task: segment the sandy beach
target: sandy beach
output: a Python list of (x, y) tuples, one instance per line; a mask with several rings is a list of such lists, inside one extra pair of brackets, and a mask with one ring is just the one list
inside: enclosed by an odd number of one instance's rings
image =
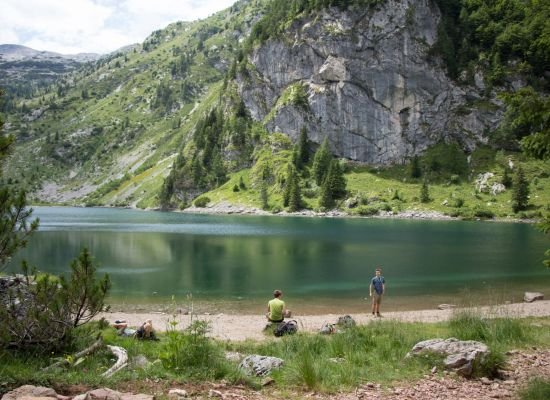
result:
[[(210, 322), (211, 330), (211, 336), (219, 340), (240, 341), (249, 339), (256, 340), (266, 340), (270, 338), (262, 333), (267, 321), (263, 315), (248, 315), (208, 314), (196, 315), (170, 314), (155, 312), (134, 313), (120, 312), (101, 313), (97, 318), (103, 317), (111, 323), (117, 320), (126, 320), (130, 326), (137, 326), (147, 319), (151, 319), (156, 330), (165, 331), (170, 327), (171, 322), (176, 322), (176, 329), (183, 329), (191, 324), (192, 320), (204, 320)], [(531, 303), (518, 303), (479, 307), (472, 309), (487, 318), (504, 317), (520, 318), (527, 317), (550, 317), (550, 299)], [(383, 314), (382, 320), (394, 320), (412, 322), (426, 322), (431, 323), (444, 321), (450, 318), (455, 310), (465, 310), (460, 308), (443, 310), (436, 309), (428, 310), (389, 312)], [(341, 315), (331, 314), (323, 315), (296, 315), (291, 318), (297, 321), (301, 331), (316, 332), (321, 328), (324, 323), (335, 323)], [(366, 324), (376, 322), (381, 319), (365, 313), (350, 314), (358, 324)]]

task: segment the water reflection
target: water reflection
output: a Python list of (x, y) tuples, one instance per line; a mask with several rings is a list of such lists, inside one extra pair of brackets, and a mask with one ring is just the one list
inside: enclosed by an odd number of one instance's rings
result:
[(44, 271), (60, 274), (69, 271), (70, 261), (76, 257), (83, 247), (88, 247), (100, 265), (100, 271), (110, 273), (113, 282), (112, 297), (129, 301), (165, 301), (173, 295), (181, 299), (189, 292), (202, 299), (224, 301), (241, 298), (250, 303), (262, 304), (274, 287), (281, 288), (304, 307), (314, 307), (319, 303), (336, 304), (361, 301), (368, 294), (368, 283), (376, 265), (382, 265), (388, 282), (388, 304), (406, 303), (429, 296), (450, 302), (466, 290), (476, 293), (492, 288), (503, 290), (517, 297), (526, 289), (543, 291), (550, 288), (550, 275), (540, 262), (546, 246), (545, 238), (531, 226), (524, 224), (410, 221), (363, 219), (328, 219), (218, 216), (193, 216), (180, 214), (106, 209), (38, 208), (36, 212), (42, 221), (41, 230), (33, 236), (27, 249), (21, 252), (11, 265), (13, 271), (23, 257)]

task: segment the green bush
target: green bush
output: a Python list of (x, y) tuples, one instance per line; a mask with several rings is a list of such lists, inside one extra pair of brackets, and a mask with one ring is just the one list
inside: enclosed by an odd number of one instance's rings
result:
[(166, 339), (163, 343), (159, 358), (166, 369), (176, 371), (182, 374), (204, 378), (212, 378), (219, 379), (229, 374), (231, 368), (224, 358), (222, 348), (212, 339), (206, 336), (210, 329), (208, 321), (196, 321), (192, 322), (190, 326), (183, 331), (176, 331), (176, 323), (172, 323), (171, 328), (166, 334)]
[(357, 209), (357, 213), (362, 216), (370, 216), (377, 215), (379, 211), (378, 207), (372, 206), (359, 206)]
[(493, 212), (489, 210), (481, 209), (477, 209), (476, 211), (475, 209), (474, 215), (475, 217), (485, 219), (493, 219), (495, 216), (494, 212)]
[(205, 196), (204, 196), (197, 198), (194, 202), (194, 204), (196, 207), (203, 208), (211, 201), (209, 197)]
[(452, 175), (467, 176), (469, 169), (466, 155), (459, 147), (457, 144), (450, 144), (440, 143), (428, 149), (422, 158), (422, 164), (425, 170), (430, 172), (434, 176), (447, 177)]

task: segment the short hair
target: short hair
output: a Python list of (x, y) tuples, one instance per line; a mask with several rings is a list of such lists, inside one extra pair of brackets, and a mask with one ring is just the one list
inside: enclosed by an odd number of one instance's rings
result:
[(277, 289), (278, 290), (274, 290), (273, 294), (274, 298), (275, 296), (276, 298), (281, 296), (282, 295), (282, 291)]
[(381, 272), (382, 271), (381, 267), (378, 267), (374, 270), (376, 271), (380, 271)]

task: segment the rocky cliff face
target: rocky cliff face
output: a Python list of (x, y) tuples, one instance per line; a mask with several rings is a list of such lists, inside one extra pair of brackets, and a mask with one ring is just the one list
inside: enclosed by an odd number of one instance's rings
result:
[[(449, 79), (440, 60), (428, 52), (436, 41), (440, 12), (431, 0), (389, 0), (374, 9), (341, 11), (333, 8), (316, 15), (295, 21), (283, 38), (269, 41), (254, 50), (249, 57), (250, 67), (247, 74), (238, 75), (239, 91), (254, 119), (263, 120), (269, 130), (283, 132), (296, 139), (302, 126), (306, 126), (310, 140), (319, 144), (326, 135), (334, 155), (375, 164), (396, 163), (421, 152), (431, 145), (442, 140), (457, 141), (466, 149), (471, 149), (484, 140), (484, 132), (494, 129), (502, 116), (498, 104), (492, 104), (482, 98), (483, 82), (477, 78), (477, 87), (461, 87)], [(302, 90), (307, 99), (306, 103), (293, 100), (292, 91)], [(479, 108), (480, 102), (488, 106)]]

